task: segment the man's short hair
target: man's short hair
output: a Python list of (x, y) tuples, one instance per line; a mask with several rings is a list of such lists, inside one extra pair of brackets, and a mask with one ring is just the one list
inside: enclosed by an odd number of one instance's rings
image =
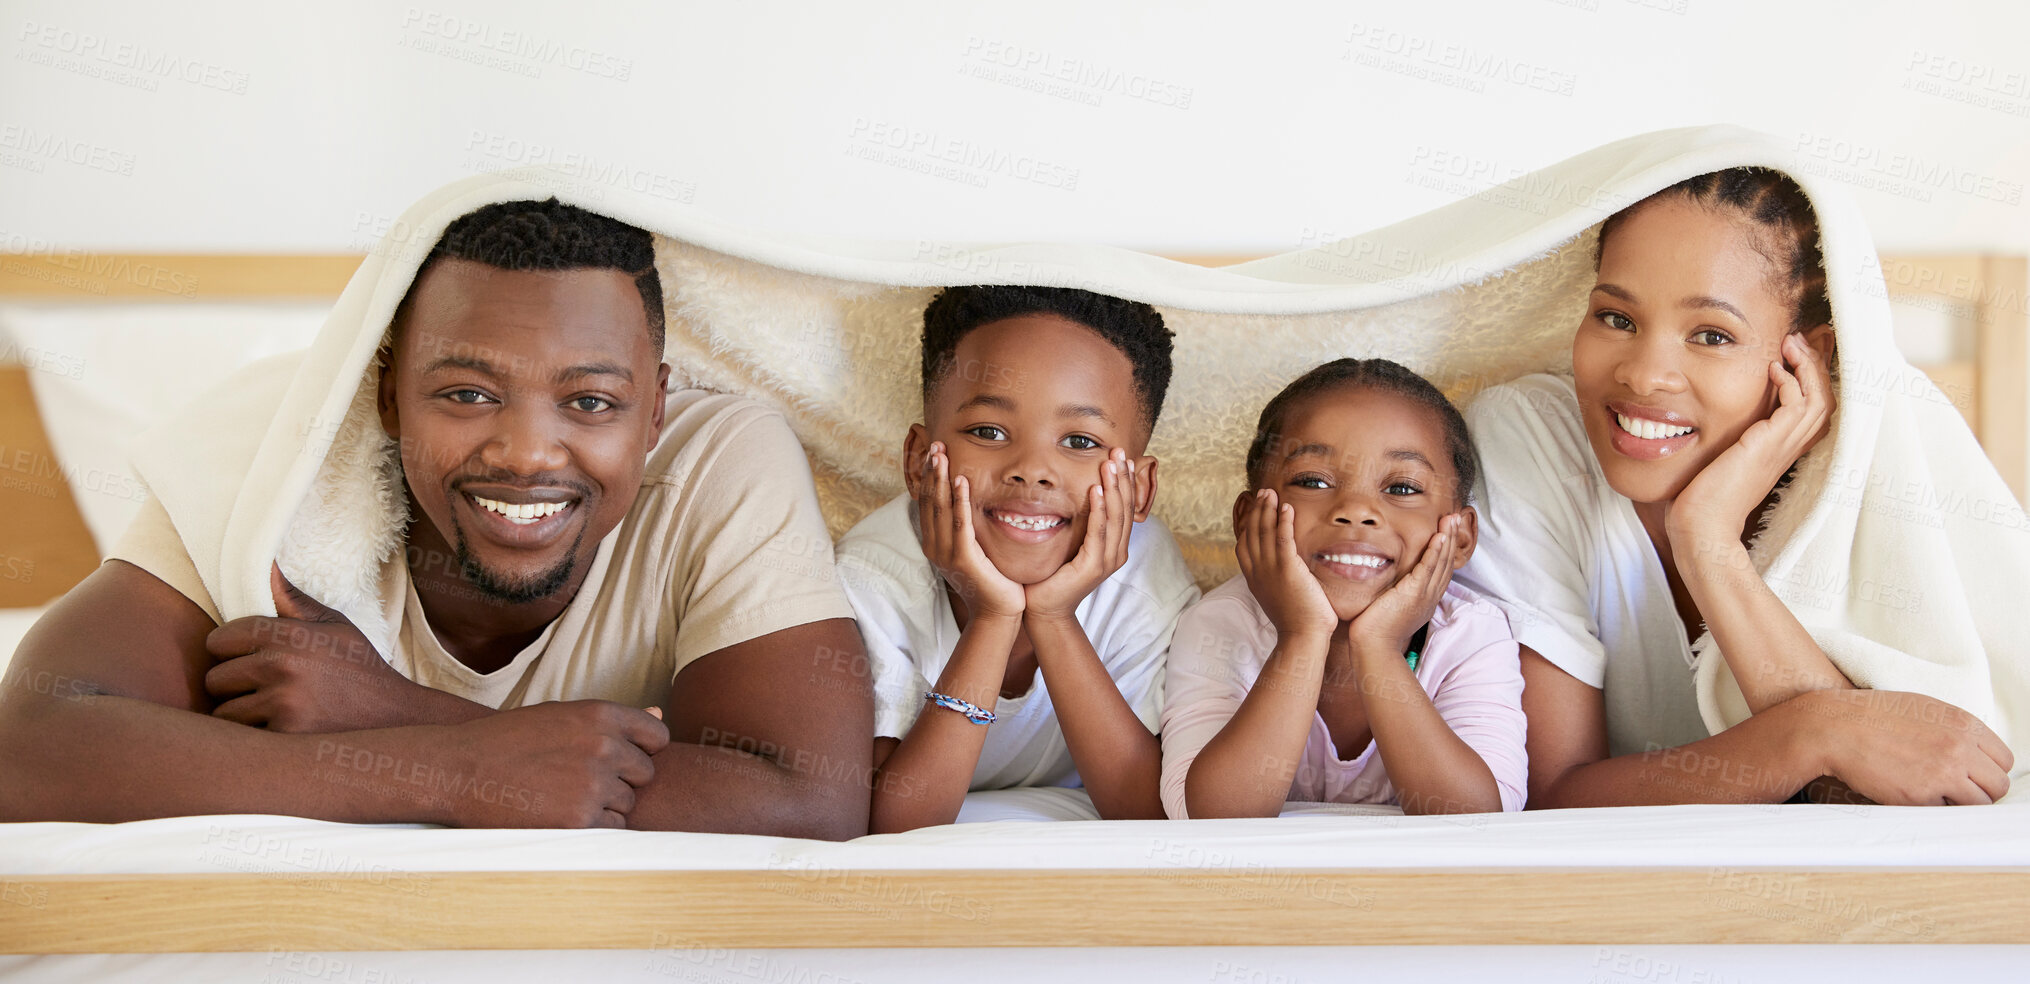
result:
[(1013, 317), (1035, 314), (1053, 314), (1092, 330), (1125, 355), (1133, 366), (1133, 384), (1148, 426), (1153, 429), (1161, 409), (1172, 371), (1172, 333), (1165, 328), (1162, 316), (1150, 305), (1074, 288), (1011, 286), (958, 286), (942, 289), (925, 308), (922, 344), (922, 385), (927, 406), (936, 387), (954, 369), (956, 348), (964, 336), (979, 326)]
[(643, 302), (652, 347), (660, 358), (664, 346), (665, 322), (660, 281), (654, 262), (653, 236), (641, 228), (551, 198), (545, 201), (523, 200), (486, 205), (453, 221), (418, 270), (417, 281), (440, 257), (462, 259), (509, 271), (556, 271), (580, 269), (613, 269), (633, 276)]

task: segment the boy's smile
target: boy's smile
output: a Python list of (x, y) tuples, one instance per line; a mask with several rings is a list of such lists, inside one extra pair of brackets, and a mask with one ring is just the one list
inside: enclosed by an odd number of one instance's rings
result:
[(1140, 457), (1148, 436), (1128, 357), (1093, 330), (1055, 314), (1027, 314), (980, 325), (960, 339), (953, 353), (954, 365), (931, 395), (924, 424), (912, 426), (904, 450), (913, 495), (931, 443), (944, 443), (952, 477), (965, 476), (971, 488), (976, 536), (986, 556), (1005, 577), (1024, 585), (1042, 582), (1075, 556), (1086, 534), (1090, 488), (1101, 481), (1100, 469), (1112, 448), (1123, 447), (1138, 464), (1137, 518), (1144, 516), (1153, 488), (1149, 458)]

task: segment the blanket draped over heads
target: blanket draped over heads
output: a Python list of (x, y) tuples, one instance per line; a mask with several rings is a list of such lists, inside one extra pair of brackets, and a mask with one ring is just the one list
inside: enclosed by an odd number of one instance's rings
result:
[[(996, 283), (1079, 287), (1154, 304), (1176, 335), (1174, 379), (1149, 449), (1162, 463), (1156, 512), (1169, 523), (1202, 585), (1233, 573), (1229, 514), (1257, 413), (1271, 394), (1309, 367), (1340, 356), (1392, 358), (1425, 375), (1462, 406), (1477, 390), (1536, 371), (1569, 372), (1571, 342), (1586, 306), (1597, 225), (1611, 213), (1689, 176), (1735, 166), (1771, 167), (1789, 173), (1811, 198), (1820, 222), (1838, 348), (1834, 432), (1805, 457), (1750, 550), (1756, 568), (1856, 686), (1924, 692), (1982, 716), (2030, 766), (2029, 522), (1951, 403), (1894, 346), (1881, 267), (1862, 219), (1841, 188), (1799, 166), (1781, 141), (1730, 126), (1666, 130), (1616, 142), (1387, 228), (1228, 268), (1203, 268), (1121, 249), (1088, 246), (846, 241), (748, 233), (680, 204), (542, 168), (477, 176), (440, 188), (411, 207), (361, 265), (310, 349), (255, 365), (143, 441), (136, 467), (172, 517), (224, 619), (274, 612), (267, 569), (274, 559), (302, 589), (350, 616), (385, 652), (392, 635), (378, 604), (382, 565), (400, 552), (407, 515), (398, 455), (375, 415), (376, 351), (420, 264), (449, 222), (487, 203), (554, 197), (652, 231), (665, 299), (673, 383), (739, 393), (783, 410), (810, 454), (822, 504), (835, 535), (903, 488), (899, 464), (906, 426), (920, 419), (920, 313), (940, 286)], [(1709, 637), (1699, 641), (1696, 680), (1704, 722), (1717, 732), (1748, 716), (1737, 686)]]

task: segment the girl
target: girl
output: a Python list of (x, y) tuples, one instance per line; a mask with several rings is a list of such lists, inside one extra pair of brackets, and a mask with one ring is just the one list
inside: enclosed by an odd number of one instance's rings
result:
[[(1460, 578), (1505, 605), (1520, 642), (1529, 726), (1530, 802), (1537, 807), (1687, 802), (1782, 802), (1825, 775), (1874, 800), (1899, 803), (1983, 803), (2004, 793), (2012, 759), (2006, 746), (1972, 715), (1921, 695), (1855, 690), (1758, 574), (1747, 547), (1799, 458), (1829, 432), (1833, 335), (1815, 218), (1802, 189), (1777, 171), (1739, 168), (1688, 178), (1611, 217), (1600, 229), (1595, 283), (1573, 344), (1573, 377), (1534, 375), (1486, 391), (1467, 416), (1487, 460), (1483, 548)], [(1695, 699), (1692, 641), (1709, 630), (1754, 716), (1709, 738)]]
[(1286, 800), (1400, 804), (1407, 813), (1487, 812), (1522, 807), (1526, 766), (1517, 647), (1500, 610), (1450, 583), (1452, 573), (1474, 553), (1477, 517), (1467, 500), (1477, 466), (1463, 419), (1435, 386), (1389, 360), (1339, 360), (1317, 367), (1288, 386), (1264, 408), (1246, 463), (1249, 486), (1235, 501), (1233, 519), (1241, 572), (1184, 613), (1174, 634), (1163, 723), (1163, 800), (1170, 817), (1276, 816)]

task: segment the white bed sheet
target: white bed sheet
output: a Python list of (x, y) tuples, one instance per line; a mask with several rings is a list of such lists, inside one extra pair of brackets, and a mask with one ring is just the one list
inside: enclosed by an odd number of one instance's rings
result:
[(858, 869), (1199, 869), (1656, 866), (2030, 866), (2029, 811), (2017, 803), (1983, 808), (1832, 807), (1815, 805), (1631, 807), (1439, 818), (1294, 804), (1284, 819), (1040, 823), (1062, 804), (1051, 803), (1023, 818), (1017, 798), (1002, 803), (1002, 818), (834, 843), (759, 836), (595, 830), (459, 830), (420, 825), (355, 825), (256, 815), (189, 817), (121, 824), (37, 823), (0, 826), (0, 875), (23, 876), (69, 873), (366, 872), (398, 877), (411, 873), (516, 870), (547, 871)]

